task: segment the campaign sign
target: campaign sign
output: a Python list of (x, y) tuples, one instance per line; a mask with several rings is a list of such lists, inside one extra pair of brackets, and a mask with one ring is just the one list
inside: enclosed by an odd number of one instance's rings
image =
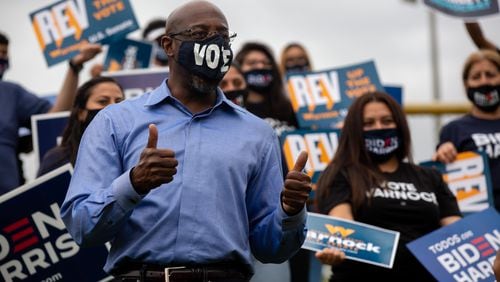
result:
[(443, 13), (453, 16), (464, 18), (477, 17), (495, 14), (499, 12), (498, 0), (488, 0), (468, 1), (446, 0), (424, 0), (424, 3), (428, 6)]
[(385, 91), (379, 80), (375, 66), (373, 61), (363, 63), (329, 70), (314, 72), (292, 73), (287, 74), (286, 78), (289, 97), (301, 128), (321, 129), (337, 128), (341, 125), (353, 100), (357, 97), (369, 91)]
[(397, 101), (400, 106), (404, 105), (403, 104), (403, 88), (400, 86), (396, 86), (390, 85), (392, 86), (387, 85), (383, 85), (385, 92), (388, 94)]
[(500, 249), (500, 215), (496, 212), (494, 208), (489, 208), (481, 212), (468, 216), (453, 224), (443, 227), (413, 241), (407, 244), (408, 248), (435, 278), (439, 281), (495, 281), (492, 265), (496, 255), (496, 251)]
[(100, 281), (109, 280), (108, 276), (102, 269), (105, 263), (108, 252), (105, 246), (89, 248), (81, 248), (75, 243), (66, 229), (60, 215), (60, 209), (70, 182), (72, 171), (70, 164), (55, 170), (37, 179), (33, 182), (20, 187), (0, 197), (0, 281), (10, 282), (15, 281)]
[(338, 218), (309, 212), (307, 219), (307, 236), (302, 248), (314, 251), (320, 251), (326, 248), (335, 248), (345, 252), (346, 258), (387, 268), (392, 268), (399, 240), (399, 232), (394, 231), (353, 221)]
[(60, 144), (60, 140), (69, 118), (70, 112), (59, 112), (57, 113), (53, 113), (33, 115), (31, 117), (33, 148), (34, 151), (36, 164), (39, 164), (45, 154), (51, 149), (56, 146)]
[(128, 33), (138, 29), (139, 27), (129, 0), (99, 0), (95, 1), (75, 0), (61, 0), (30, 13), (30, 18), (35, 34), (48, 66), (53, 65), (70, 58), (77, 54), (80, 46), (86, 42), (95, 43), (99, 42), (105, 44), (124, 37)]
[(145, 42), (127, 39), (122, 39), (111, 44), (108, 49), (103, 68), (106, 71), (111, 72), (121, 70), (148, 68), (150, 64), (153, 49), (152, 44)]
[(168, 76), (168, 68), (155, 68), (151, 69), (144, 69), (128, 70), (113, 72), (105, 72), (101, 75), (114, 78), (123, 88), (126, 99), (138, 96), (150, 91), (161, 85), (161, 84)]
[(484, 153), (478, 152), (466, 151), (458, 154), (456, 159), (453, 163), (445, 164), (438, 162), (434, 162), (430, 161), (421, 163), (422, 166), (433, 167), (439, 170), (442, 174), (445, 181), (457, 199), (461, 212), (465, 215), (481, 211), (493, 205), (492, 183), (491, 183), (488, 159)]
[(301, 151), (308, 151), (308, 162), (306, 163), (305, 170), (308, 175), (312, 178), (312, 184), (316, 183), (321, 173), (332, 160), (338, 146), (338, 140), (340, 136), (340, 130), (336, 129), (332, 129), (328, 130), (307, 130), (285, 131), (280, 137), (280, 142), (286, 163), (289, 170), (293, 168), (295, 162)]

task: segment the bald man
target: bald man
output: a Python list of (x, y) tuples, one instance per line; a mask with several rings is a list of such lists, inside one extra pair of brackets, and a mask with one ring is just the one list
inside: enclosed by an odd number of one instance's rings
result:
[(170, 281), (248, 281), (253, 273), (251, 254), (263, 262), (283, 262), (296, 252), (304, 242), (306, 213), (304, 207), (311, 188), (311, 179), (302, 172), (308, 156), (303, 152), (283, 182), (279, 143), (276, 136), (266, 122), (229, 102), (217, 86), (230, 66), (233, 55), (230, 44), (233, 37), (225, 17), (218, 8), (208, 2), (194, 1), (180, 7), (171, 13), (166, 22), (166, 32), (161, 41), (162, 47), (168, 57), (170, 75), (158, 88), (138, 98), (125, 101), (102, 110), (87, 129), (82, 141), (71, 184), (61, 210), (62, 217), (75, 241), (82, 246), (101, 244), (110, 241), (112, 245), (104, 270), (114, 275), (118, 281), (166, 281), (166, 274)]

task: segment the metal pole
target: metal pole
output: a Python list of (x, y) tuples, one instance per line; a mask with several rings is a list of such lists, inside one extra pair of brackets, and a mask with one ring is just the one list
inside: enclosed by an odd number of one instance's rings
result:
[[(431, 70), (432, 96), (433, 102), (440, 102), (441, 99), (440, 90), (439, 60), (438, 43), (437, 33), (436, 16), (433, 11), (429, 10), (428, 13), (429, 28), (430, 42)], [(441, 116), (434, 117), (434, 125), (436, 136), (439, 136), (439, 131), (441, 127)]]

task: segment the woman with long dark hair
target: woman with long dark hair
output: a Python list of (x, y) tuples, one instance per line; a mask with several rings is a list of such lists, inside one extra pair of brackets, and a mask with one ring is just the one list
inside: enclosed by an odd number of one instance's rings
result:
[(278, 135), (282, 129), (292, 129), (289, 127), (297, 127), (297, 121), (291, 104), (285, 93), (281, 74), (278, 66), (270, 49), (265, 44), (254, 42), (250, 42), (243, 45), (235, 57), (235, 61), (239, 64), (244, 75), (249, 91), (245, 104), (246, 109), (250, 112), (264, 119), (268, 120), (273, 128), (277, 129)]
[(358, 97), (351, 106), (345, 120), (335, 157), (322, 174), (317, 185), (318, 190), (317, 197), (318, 208), (324, 214), (361, 222), (400, 232), (400, 238), (393, 268), (389, 269), (344, 259), (345, 254), (337, 250), (329, 249), (315, 254), (322, 262), (334, 265), (331, 281), (363, 281), (367, 280), (382, 281), (434, 281), (432, 277), (409, 251), (405, 244), (442, 226), (459, 220), (461, 215), (455, 198), (437, 171), (413, 164), (411, 154), (411, 141), (409, 129), (405, 116), (401, 108), (393, 98), (384, 93), (372, 92)]
[(81, 138), (86, 128), (98, 112), (105, 107), (112, 104), (120, 102), (124, 99), (124, 94), (122, 88), (113, 78), (105, 77), (97, 77), (88, 81), (78, 88), (73, 106), (70, 114), (68, 123), (63, 133), (62, 141), (60, 145), (48, 151), (41, 162), (37, 175), (42, 175), (67, 163), (75, 164), (76, 159)]

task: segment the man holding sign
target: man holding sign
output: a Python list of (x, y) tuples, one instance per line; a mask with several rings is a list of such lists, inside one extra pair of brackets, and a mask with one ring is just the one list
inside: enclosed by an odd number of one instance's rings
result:
[(232, 56), (230, 45), (231, 36), (225, 16), (218, 8), (207, 2), (195, 1), (184, 5), (173, 11), (167, 20), (166, 35), (162, 37), (162, 46), (168, 57), (170, 71), (169, 78), (153, 91), (142, 96), (106, 108), (98, 114), (86, 131), (81, 144), (71, 184), (61, 211), (63, 219), (76, 242), (82, 245), (93, 245), (111, 241), (112, 245), (104, 270), (122, 279), (142, 279), (154, 277), (159, 281), (182, 279), (208, 279), (212, 281), (248, 281), (252, 273), (251, 253), (262, 262), (283, 262), (300, 248), (305, 236), (305, 203), (311, 188), (311, 178), (302, 172), (307, 160), (307, 153), (302, 153), (283, 183), (279, 146), (276, 135), (265, 122), (229, 102), (217, 86), (231, 64)]

